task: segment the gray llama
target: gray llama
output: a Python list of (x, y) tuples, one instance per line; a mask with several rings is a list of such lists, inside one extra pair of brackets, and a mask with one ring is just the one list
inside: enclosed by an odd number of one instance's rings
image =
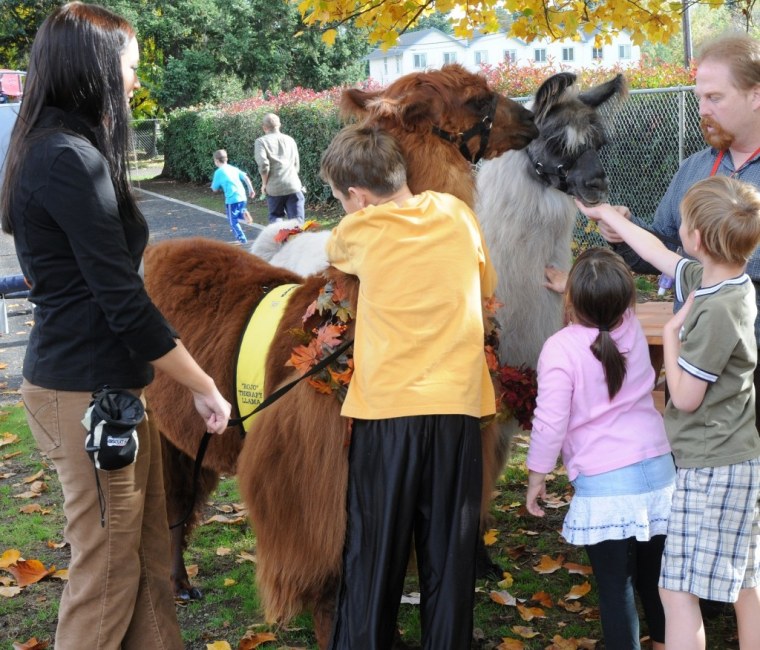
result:
[(562, 326), (563, 308), (561, 296), (543, 286), (545, 266), (568, 270), (570, 266), (572, 233), (577, 212), (573, 196), (589, 206), (608, 200), (608, 182), (597, 152), (606, 140), (605, 124), (597, 108), (612, 99), (626, 96), (626, 83), (621, 75), (583, 92), (578, 92), (575, 74), (564, 72), (549, 77), (537, 91), (532, 108), (540, 135), (523, 150), (505, 152), (502, 156), (483, 162), (477, 177), (477, 212), (499, 279), (497, 298), (503, 305), (497, 316), (501, 326), (500, 355), (502, 363), (535, 367), (543, 342)]

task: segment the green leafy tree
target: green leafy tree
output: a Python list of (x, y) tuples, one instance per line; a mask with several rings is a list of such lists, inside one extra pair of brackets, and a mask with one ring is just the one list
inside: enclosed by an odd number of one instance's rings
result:
[(61, 3), (57, 0), (0, 0), (0, 66), (15, 69), (26, 69), (28, 62), (28, 56), (32, 42), (39, 26), (45, 18), (54, 8)]

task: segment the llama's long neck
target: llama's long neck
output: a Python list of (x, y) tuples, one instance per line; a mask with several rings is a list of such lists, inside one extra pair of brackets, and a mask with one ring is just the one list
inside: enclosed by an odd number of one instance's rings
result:
[(477, 178), (478, 199), (477, 212), (499, 281), (497, 297), (504, 305), (499, 314), (502, 331), (500, 355), (503, 361), (512, 364), (526, 363), (534, 367), (544, 341), (562, 326), (562, 298), (544, 287), (544, 269), (548, 264), (569, 270), (571, 251), (571, 242), (576, 209), (570, 197), (546, 185), (536, 174), (526, 152), (521, 150), (508, 152), (496, 159), (483, 163)]
[(475, 206), (475, 180), (472, 174), (470, 165), (464, 158), (455, 146), (431, 135), (425, 142), (423, 147), (414, 143), (404, 151), (407, 161), (407, 166), (409, 171), (408, 182), (411, 191), (415, 194), (428, 190), (452, 194), (466, 203), (474, 210)]

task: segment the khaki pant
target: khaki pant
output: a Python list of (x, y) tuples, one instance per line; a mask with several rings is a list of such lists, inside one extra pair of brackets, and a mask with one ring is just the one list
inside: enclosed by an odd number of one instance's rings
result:
[(138, 428), (139, 452), (135, 463), (118, 471), (98, 471), (105, 500), (105, 527), (101, 526), (100, 511), (93, 464), (84, 449), (85, 431), (81, 421), (91, 398), (89, 393), (43, 389), (24, 381), (21, 389), (31, 430), (40, 449), (55, 465), (63, 492), (66, 522), (64, 536), (71, 548), (69, 579), (62, 594), (55, 643), (56, 650), (175, 650), (183, 647), (169, 577), (169, 536), (162, 473), (161, 448), (158, 430), (150, 422), (148, 414)]

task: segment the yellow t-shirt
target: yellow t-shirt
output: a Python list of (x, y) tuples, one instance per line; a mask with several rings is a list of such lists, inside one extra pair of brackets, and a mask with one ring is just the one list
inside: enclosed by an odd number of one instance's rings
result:
[(364, 209), (348, 215), (334, 228), (327, 244), (327, 258), (336, 268), (360, 278), (354, 349), (355, 368), (342, 410), (344, 416), (365, 419), (380, 419), (416, 415), (460, 414), (479, 417), (495, 413), (495, 395), (485, 359), (482, 298), (492, 296), (497, 280), (475, 216), (465, 203), (448, 194), (425, 192), (408, 200), (400, 207), (393, 202)]

